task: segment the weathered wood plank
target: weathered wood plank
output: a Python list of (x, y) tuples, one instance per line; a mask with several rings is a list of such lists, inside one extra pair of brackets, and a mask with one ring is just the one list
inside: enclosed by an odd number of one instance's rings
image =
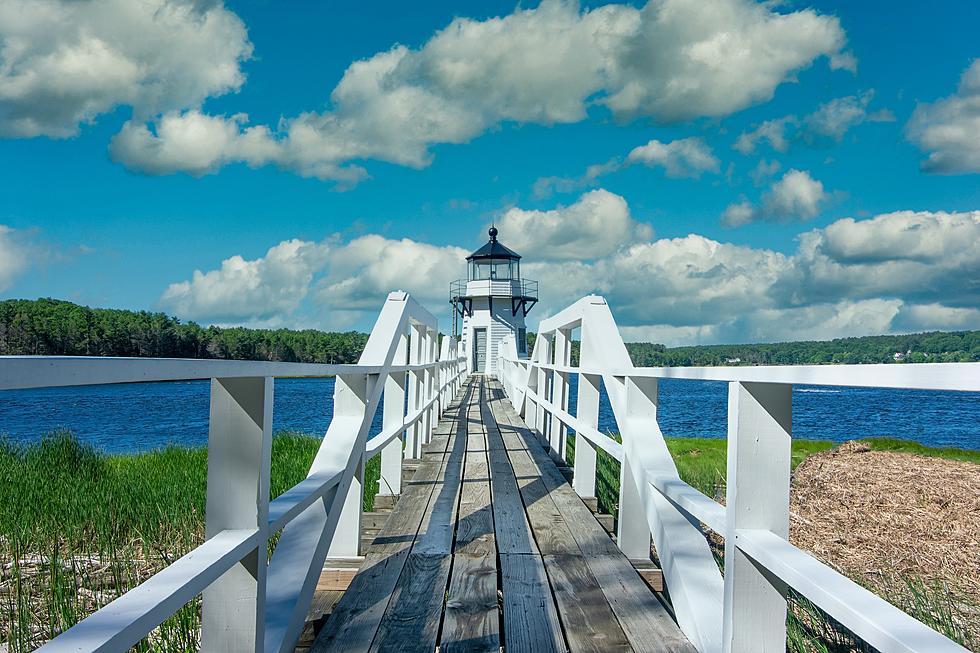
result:
[[(430, 555), (411, 553), (392, 593), (390, 602), (369, 651), (432, 653), (435, 648), (446, 590), (446, 584), (452, 560), (449, 554)], [(352, 646), (344, 650), (355, 650)]]
[(491, 482), (491, 493), (496, 545), (501, 554), (535, 554), (539, 552), (526, 516), (515, 476), (497, 430), (491, 429), (487, 434), (489, 449), (488, 453)]
[(507, 653), (540, 653), (563, 652), (568, 650), (561, 628), (556, 605), (549, 585), (542, 558), (536, 554), (513, 554), (501, 553), (499, 557), (502, 589), (504, 640)]
[(586, 558), (588, 565), (633, 648), (637, 652), (652, 653), (679, 652), (694, 653), (695, 649), (683, 635), (662, 604), (650, 590), (628, 560), (621, 555), (597, 555)]
[(471, 403), (478, 401), (478, 390), (471, 385), (467, 400), (461, 404), (455, 432), (449, 436), (448, 448), (439, 472), (432, 485), (432, 493), (424, 514), (408, 560), (396, 584), (370, 650), (397, 651), (433, 651), (436, 645), (452, 560), (451, 556), (458, 508), (462, 471), (466, 450), (466, 432)]
[[(428, 508), (450, 439), (444, 436), (436, 436), (430, 444), (430, 452), (443, 445), (442, 455), (431, 453), (420, 463), (412, 482), (404, 488), (402, 496), (367, 553), (364, 564), (341, 599), (335, 607), (311, 649), (315, 653), (331, 651), (367, 650), (374, 639), (408, 560), (410, 551)], [(455, 413), (450, 413), (454, 426), (460, 419), (460, 415), (471, 394), (469, 387), (461, 391), (463, 399)]]
[(582, 555), (545, 555), (544, 561), (568, 640), (570, 652), (575, 653), (586, 651), (633, 651), (624, 632)]
[(551, 498), (566, 521), (588, 568), (634, 649), (638, 651), (692, 651), (693, 647), (683, 635), (667, 611), (611, 540), (589, 509), (577, 495), (557, 469), (548, 454), (506, 400), (494, 401), (491, 408), (500, 426), (525, 442), (527, 454), (531, 457)]
[(439, 647), (440, 653), (475, 653), (479, 652), (498, 653), (500, 649), (500, 621), (498, 603), (496, 553), (476, 556), (456, 553), (453, 558), (452, 568)]

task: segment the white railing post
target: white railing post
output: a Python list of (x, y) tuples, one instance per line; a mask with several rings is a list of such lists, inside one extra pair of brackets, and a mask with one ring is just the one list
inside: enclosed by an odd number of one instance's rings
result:
[(437, 358), (437, 349), (438, 335), (436, 329), (425, 329), (425, 363), (430, 365), (424, 371), (425, 395), (424, 400), (426, 407), (424, 421), (424, 442), (428, 443), (431, 439), (431, 435), (436, 425), (437, 419), (437, 406), (432, 402), (436, 395), (435, 369), (431, 365)]
[(791, 447), (792, 385), (730, 382), (729, 387), (728, 410), (727, 526), (725, 548), (723, 643), (726, 653), (766, 651), (786, 651), (786, 611), (785, 588), (774, 584), (738, 547), (737, 531), (741, 529), (760, 529), (769, 531), (784, 539), (788, 537)]
[[(620, 480), (619, 512), (617, 522), (617, 545), (629, 559), (646, 560), (650, 558), (651, 540), (650, 528), (646, 516), (646, 507), (636, 480), (637, 475), (631, 466), (638, 463), (631, 461), (628, 448), (624, 448), (624, 456), (621, 463)], [(648, 377), (626, 377), (625, 382), (626, 410), (628, 420), (637, 417), (649, 419), (656, 419), (658, 399), (658, 379)]]
[[(411, 370), (408, 375), (408, 414), (413, 415), (418, 411), (421, 405), (422, 375), (419, 370)], [(420, 419), (408, 429), (406, 436), (406, 456), (415, 459), (420, 458), (421, 454), (422, 438), (423, 431)], [(422, 341), (424, 328), (417, 324), (412, 324), (410, 328), (409, 357), (409, 365), (421, 364), (423, 348)]]
[[(364, 450), (353, 452), (354, 473), (346, 495), (343, 500), (340, 514), (333, 537), (327, 552), (327, 558), (352, 558), (360, 555), (360, 543), (361, 521), (363, 510)], [(337, 377), (337, 383), (343, 381), (348, 387), (354, 390), (353, 395), (367, 407), (366, 402), (360, 398), (367, 398), (372, 394), (374, 386), (379, 380), (379, 375), (374, 374)]]
[[(568, 397), (569, 391), (568, 372), (555, 370), (552, 376), (552, 403), (556, 410), (567, 410)], [(550, 429), (550, 444), (552, 451), (564, 462), (566, 453), (567, 428), (561, 419), (557, 414), (553, 414)], [(555, 334), (555, 340), (554, 344), (555, 352), (554, 360), (556, 366), (569, 366), (571, 361), (571, 334), (569, 330), (558, 329)]]
[[(403, 444), (404, 431), (382, 449), (378, 495), (399, 495), (401, 491)], [(383, 430), (388, 432), (388, 429), (405, 423), (405, 397), (407, 376), (405, 372), (396, 372), (386, 376), (384, 389), (383, 412)], [(401, 333), (396, 354), (395, 361), (402, 361), (406, 360), (407, 337)]]
[[(581, 497), (595, 497), (597, 452), (594, 445), (582, 435), (576, 433), (573, 469), (573, 487)], [(598, 425), (600, 390), (601, 376), (581, 373), (579, 377), (576, 414), (578, 420), (589, 426), (597, 429)]]
[[(540, 400), (536, 402), (533, 428), (540, 439), (546, 440), (548, 426), (546, 420), (546, 409), (542, 402), (548, 400), (549, 394), (549, 381), (550, 375), (543, 367), (538, 367), (535, 372), (536, 378), (535, 390)], [(539, 333), (536, 342), (535, 349), (536, 359), (548, 365), (551, 360), (551, 349), (553, 336)], [(542, 349), (537, 351), (538, 346)]]
[(202, 649), (210, 651), (262, 651), (264, 638), (269, 496), (274, 380), (270, 377), (212, 379), (211, 386), (205, 538), (210, 538), (227, 529), (258, 529), (261, 534), (258, 545), (203, 592)]

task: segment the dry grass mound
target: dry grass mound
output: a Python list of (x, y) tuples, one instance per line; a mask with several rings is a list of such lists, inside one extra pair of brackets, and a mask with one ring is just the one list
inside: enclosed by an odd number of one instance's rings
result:
[[(970, 615), (980, 603), (980, 464), (894, 452), (874, 451), (865, 443), (849, 442), (829, 451), (811, 455), (795, 469), (791, 499), (791, 540), (848, 576), (901, 604), (909, 578), (921, 579), (933, 587), (946, 587)], [(968, 628), (980, 632), (980, 624)]]

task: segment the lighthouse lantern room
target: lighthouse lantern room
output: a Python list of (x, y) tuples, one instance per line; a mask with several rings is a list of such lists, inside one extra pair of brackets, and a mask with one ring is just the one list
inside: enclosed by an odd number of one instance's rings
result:
[(520, 270), (521, 256), (497, 240), (498, 230), (492, 226), (489, 230), (489, 241), (467, 257), (468, 277), (451, 282), (450, 296), (453, 312), (452, 333), (460, 338), (468, 355), (469, 371), (495, 375), (502, 341), (510, 333), (516, 339), (518, 356), (527, 357), (525, 317), (538, 299), (538, 285), (536, 281), (522, 278)]

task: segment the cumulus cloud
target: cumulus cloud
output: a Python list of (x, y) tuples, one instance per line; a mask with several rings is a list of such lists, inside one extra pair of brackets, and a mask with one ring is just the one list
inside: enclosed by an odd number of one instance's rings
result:
[(749, 154), (755, 151), (757, 144), (764, 140), (769, 142), (770, 147), (779, 152), (785, 152), (789, 145), (786, 134), (788, 128), (795, 125), (798, 120), (794, 115), (763, 122), (754, 129), (748, 132), (743, 132), (736, 140), (732, 147), (743, 154)]
[(793, 302), (809, 302), (844, 295), (857, 299), (883, 296), (898, 297), (920, 303), (940, 303), (956, 307), (975, 307), (980, 305), (980, 211), (956, 213), (905, 211), (880, 215), (863, 221), (846, 218), (802, 235), (793, 273), (780, 284), (780, 292)]
[(326, 306), (341, 310), (377, 310), (386, 295), (393, 290), (405, 290), (440, 313), (444, 308), (450, 282), (465, 275), (465, 258), (470, 252), (460, 247), (431, 245), (406, 238), (395, 240), (371, 234), (357, 238), (342, 246), (338, 246), (330, 257), (328, 274), (317, 284), (316, 299)]
[[(513, 222), (498, 221), (502, 241), (523, 253), (522, 274), (540, 282), (540, 301), (529, 326), (591, 292), (607, 297), (626, 338), (677, 344), (813, 339), (921, 330), (980, 329), (980, 212), (896, 212), (861, 220), (845, 218), (801, 234), (795, 251), (786, 253), (713, 240), (701, 235), (655, 239), (649, 231), (639, 235), (623, 199), (605, 191), (592, 191), (574, 205), (549, 211), (511, 213)], [(368, 327), (388, 292), (401, 289), (409, 292), (442, 319), (447, 313), (446, 294), (450, 281), (465, 274), (465, 257), (471, 249), (368, 234), (347, 241), (335, 235), (322, 242), (284, 241), (256, 260), (233, 255), (214, 270), (195, 272), (191, 280), (170, 285), (160, 302), (181, 316), (217, 322), (294, 321), (300, 317), (320, 328)], [(609, 228), (628, 235), (611, 246), (594, 220), (570, 239), (562, 240), (563, 222), (571, 211), (580, 212), (580, 220), (599, 213), (607, 218)], [(534, 232), (528, 241), (519, 240), (524, 231)], [(559, 249), (559, 256), (548, 253), (552, 243)]]
[(642, 163), (649, 166), (659, 166), (664, 168), (667, 176), (698, 178), (705, 172), (718, 172), (720, 163), (711, 150), (701, 139), (692, 137), (665, 143), (655, 140), (632, 150), (627, 157), (628, 163)]
[(726, 226), (735, 227), (757, 221), (778, 222), (804, 221), (816, 217), (830, 195), (825, 191), (822, 183), (812, 178), (809, 172), (792, 169), (788, 171), (763, 194), (761, 204), (756, 206), (748, 202), (741, 202), (728, 206), (722, 216), (722, 223)]
[(29, 246), (24, 240), (21, 232), (5, 225), (0, 225), (0, 291), (7, 290), (12, 284), (14, 279), (27, 270), (29, 263)]
[[(704, 116), (722, 116), (771, 98), (776, 87), (824, 55), (835, 68), (845, 63), (845, 36), (837, 18), (807, 10), (779, 13), (770, 5), (749, 0), (722, 0), (709, 6), (695, 0), (652, 0), (641, 10), (619, 3), (581, 11), (574, 3), (546, 0), (538, 7), (482, 21), (459, 17), (416, 50), (400, 45), (350, 65), (331, 94), (329, 108), (284, 120), (277, 132), (233, 118), (214, 117), (210, 123), (189, 112), (165, 115), (152, 127), (131, 124), (112, 153), (127, 166), (152, 173), (179, 170), (182, 128), (164, 129), (165, 120), (206, 125), (213, 149), (190, 156), (186, 170), (196, 175), (239, 160), (254, 166), (272, 162), (305, 175), (351, 183), (365, 175), (352, 161), (377, 159), (417, 168), (430, 164), (433, 144), (463, 143), (504, 122), (549, 124), (581, 122), (592, 104), (604, 105), (622, 121), (643, 116), (664, 124)], [(197, 109), (190, 105), (172, 109)]]
[(591, 165), (580, 177), (566, 177), (550, 176), (537, 179), (533, 187), (533, 194), (538, 199), (550, 197), (554, 192), (565, 193), (596, 185), (601, 177), (633, 165), (642, 164), (651, 167), (662, 167), (668, 177), (682, 177), (698, 179), (704, 172), (719, 173), (720, 162), (710, 147), (701, 139), (695, 136), (668, 142), (664, 142), (654, 139), (644, 145), (633, 148), (625, 158), (616, 157), (604, 163)]
[(190, 280), (171, 284), (164, 292), (160, 300), (161, 305), (181, 317), (220, 323), (267, 320), (287, 315), (296, 309), (307, 294), (315, 273), (323, 267), (330, 248), (328, 244), (293, 239), (284, 241), (269, 249), (263, 257), (248, 260), (239, 255), (232, 256), (222, 261), (220, 268), (205, 272), (195, 270)]
[(820, 105), (812, 112), (801, 119), (794, 115), (789, 115), (761, 123), (752, 130), (741, 133), (733, 144), (733, 148), (746, 155), (754, 152), (760, 143), (767, 142), (772, 149), (778, 152), (787, 152), (792, 141), (800, 139), (810, 143), (829, 140), (839, 142), (850, 129), (866, 122), (892, 122), (896, 119), (889, 109), (869, 110), (869, 105), (874, 97), (874, 90), (868, 90), (858, 94), (836, 98)]
[(87, 2), (68, 0), (5, 0), (0, 6), (0, 132), (0, 137), (69, 137), (77, 133), (80, 126), (119, 106), (130, 106), (139, 122), (163, 112), (199, 105), (204, 99), (238, 89), (245, 80), (239, 64), (251, 56), (252, 50), (243, 22), (219, 2), (199, 2), (195, 0), (102, 0)]
[(956, 94), (930, 104), (919, 105), (907, 125), (907, 135), (912, 142), (929, 154), (921, 166), (924, 171), (942, 174), (980, 173), (980, 59), (975, 59), (962, 75)]
[(534, 252), (534, 258), (547, 260), (590, 259), (606, 256), (631, 242), (650, 239), (654, 233), (648, 224), (635, 221), (625, 199), (618, 195), (600, 189), (585, 193), (574, 204), (546, 211), (511, 208), (500, 217), (498, 224), (502, 240), (506, 235), (507, 245), (519, 252)]

